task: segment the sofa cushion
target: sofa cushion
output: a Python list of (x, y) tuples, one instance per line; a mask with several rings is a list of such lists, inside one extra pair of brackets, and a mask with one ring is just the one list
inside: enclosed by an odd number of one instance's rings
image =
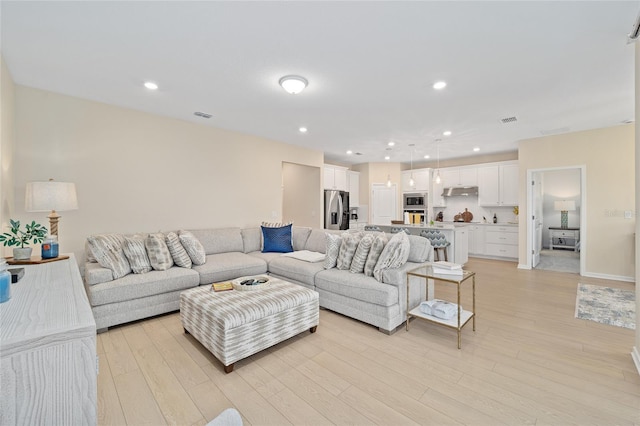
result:
[(254, 256), (239, 252), (230, 252), (226, 253), (222, 253), (207, 255), (206, 264), (193, 266), (193, 270), (197, 271), (200, 275), (200, 284), (208, 284), (237, 278), (243, 276), (263, 274), (267, 272), (267, 262)]
[(410, 248), (408, 258), (409, 262), (421, 263), (426, 262), (429, 258), (430, 253), (432, 249), (430, 242), (427, 238), (421, 236), (415, 235), (409, 235)]
[(193, 235), (202, 245), (206, 255), (231, 252), (244, 252), (244, 244), (240, 228), (230, 227), (232, 228), (217, 228), (194, 230), (190, 231)]
[(173, 259), (165, 242), (165, 236), (161, 233), (155, 233), (153, 234), (149, 234), (145, 240), (145, 245), (149, 259), (154, 270), (163, 271), (171, 268), (174, 264)]
[(311, 228), (305, 227), (292, 227), (292, 245), (294, 251), (298, 251), (305, 250), (306, 243), (309, 236), (311, 232)]
[(378, 281), (382, 281), (382, 272), (384, 269), (397, 268), (405, 264), (408, 258), (410, 245), (408, 235), (404, 232), (398, 232), (393, 236), (385, 246), (374, 268), (374, 276)]
[(361, 239), (358, 245), (350, 266), (350, 272), (355, 273), (364, 273), (365, 264), (370, 250), (375, 239), (375, 236), (372, 234), (365, 234)]
[(363, 235), (359, 233), (342, 233), (342, 240), (336, 265), (337, 268), (341, 270), (347, 270), (349, 269), (354, 255), (357, 249), (359, 242)]
[(321, 229), (312, 229), (306, 241), (304, 249), (308, 250), (322, 253), (326, 253), (326, 231)]
[(190, 269), (173, 267), (165, 271), (152, 271), (145, 274), (130, 274), (117, 280), (107, 282), (90, 286), (88, 292), (89, 299), (92, 306), (98, 306), (112, 303), (116, 303), (174, 291), (191, 288), (197, 286), (199, 282), (199, 278), (198, 273)]
[(386, 234), (382, 233), (377, 233), (375, 237), (365, 263), (364, 274), (371, 277), (373, 276), (373, 271), (382, 252), (387, 242)]
[(124, 238), (123, 250), (133, 272), (137, 274), (145, 273), (149, 272), (153, 269), (149, 259), (145, 245), (145, 237), (141, 235), (136, 235), (136, 236)]
[(261, 226), (263, 238), (263, 252), (275, 252), (284, 253), (293, 251), (292, 238), (292, 230), (291, 232), (292, 224), (280, 227), (271, 227)]
[(243, 253), (249, 253), (255, 252), (261, 250), (261, 244), (262, 232), (260, 227), (255, 227), (251, 228), (245, 228), (241, 229), (241, 234), (243, 242)]
[(315, 282), (314, 279), (316, 274), (323, 269), (323, 262), (309, 262), (281, 255), (270, 260), (268, 264), (269, 272), (285, 279), (289, 279), (303, 283), (313, 287)]
[(339, 235), (327, 233), (324, 235), (326, 242), (325, 241), (326, 249), (326, 256), (323, 265), (324, 269), (330, 269), (336, 267), (337, 261), (339, 255), (340, 249), (342, 242), (342, 237)]
[(206, 255), (205, 250), (199, 239), (191, 232), (182, 230), (178, 232), (178, 237), (185, 250), (189, 256), (192, 262), (192, 266), (195, 265), (203, 265), (206, 261)]
[(267, 264), (273, 259), (282, 256), (282, 253), (271, 253), (273, 252), (268, 253), (264, 253), (260, 251), (249, 252), (248, 254), (253, 257), (264, 260)]
[(118, 279), (132, 272), (131, 268), (125, 255), (122, 246), (125, 238), (119, 234), (102, 234), (88, 237), (88, 241), (91, 251), (95, 258), (101, 266), (112, 271), (113, 279)]
[(113, 279), (113, 275), (111, 270), (103, 267), (96, 262), (88, 262), (84, 264), (85, 268), (84, 272), (85, 280), (86, 285), (93, 285), (114, 280)]
[(381, 283), (372, 277), (368, 277), (363, 274), (353, 274), (348, 271), (334, 269), (325, 270), (318, 272), (315, 277), (315, 282), (316, 288), (329, 292), (370, 303), (385, 306), (390, 306), (398, 303), (398, 288), (392, 285)]
[(192, 268), (192, 261), (188, 253), (180, 241), (179, 236), (174, 232), (168, 232), (165, 237), (165, 242), (176, 266), (188, 268)]

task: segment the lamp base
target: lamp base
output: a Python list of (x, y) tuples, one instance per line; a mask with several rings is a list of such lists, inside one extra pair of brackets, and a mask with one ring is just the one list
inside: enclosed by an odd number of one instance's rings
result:
[(568, 211), (561, 211), (561, 229), (568, 229)]
[(57, 214), (56, 210), (52, 210), (50, 214), (48, 216), (50, 223), (50, 225), (49, 234), (58, 236), (58, 223), (61, 216)]

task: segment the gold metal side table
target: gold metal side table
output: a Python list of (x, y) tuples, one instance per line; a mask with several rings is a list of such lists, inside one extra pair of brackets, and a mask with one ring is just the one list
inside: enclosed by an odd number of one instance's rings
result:
[[(475, 272), (464, 270), (462, 275), (437, 274), (433, 272), (431, 265), (425, 265), (407, 272), (407, 307), (406, 330), (409, 331), (409, 322), (411, 318), (418, 318), (448, 327), (453, 328), (457, 330), (458, 344), (458, 349), (461, 349), (461, 329), (472, 319), (474, 333), (476, 329), (475, 324)], [(455, 284), (457, 288), (457, 303), (458, 307), (457, 318), (446, 320), (421, 312), (419, 305), (411, 309), (409, 302), (409, 282), (411, 276), (424, 278), (428, 293), (429, 279), (449, 283)], [(471, 278), (472, 286), (472, 311), (461, 309), (460, 304), (460, 299), (461, 285)]]

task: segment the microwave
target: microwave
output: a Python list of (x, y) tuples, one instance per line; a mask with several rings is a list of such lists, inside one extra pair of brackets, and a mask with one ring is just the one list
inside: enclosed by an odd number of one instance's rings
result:
[(405, 193), (403, 199), (404, 197), (404, 209), (427, 209), (427, 194), (423, 193)]

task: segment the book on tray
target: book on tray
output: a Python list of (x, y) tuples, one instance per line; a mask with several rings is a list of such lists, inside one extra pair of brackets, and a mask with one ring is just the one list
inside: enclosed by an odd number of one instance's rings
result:
[(222, 282), (218, 283), (213, 283), (212, 285), (212, 289), (217, 292), (222, 291), (224, 291), (233, 290), (233, 286), (231, 282)]

